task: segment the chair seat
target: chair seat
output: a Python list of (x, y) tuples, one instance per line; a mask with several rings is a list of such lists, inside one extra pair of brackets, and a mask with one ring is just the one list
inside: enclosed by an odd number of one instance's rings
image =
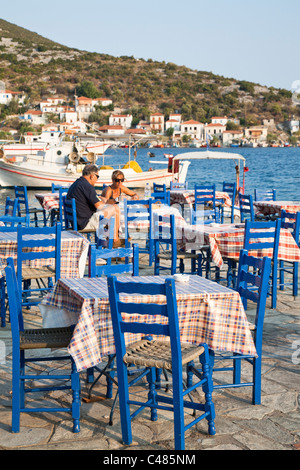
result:
[(49, 266), (44, 266), (46, 267), (36, 268), (26, 267), (22, 269), (22, 278), (23, 280), (36, 279), (47, 278), (55, 276), (55, 269)]
[[(177, 251), (177, 259), (188, 259), (186, 258), (193, 259), (197, 259), (198, 257), (198, 255), (196, 254)], [(170, 251), (164, 251), (163, 253), (159, 253), (157, 256), (160, 258), (165, 259), (171, 259), (172, 255), (172, 252)]]
[(20, 209), (20, 213), (22, 214), (26, 214), (26, 212), (28, 213), (28, 212), (33, 214), (34, 213), (43, 213), (44, 211), (44, 209), (42, 208), (29, 208), (27, 211), (25, 209)]
[[(172, 370), (172, 358), (170, 342), (168, 341), (157, 341), (141, 340), (129, 345), (126, 349), (126, 353), (123, 358), (124, 362), (128, 364), (132, 364), (147, 367), (153, 367)], [(204, 347), (200, 346), (196, 346), (186, 343), (181, 343), (182, 359), (182, 365), (186, 364), (191, 361), (199, 357), (204, 351)]]
[(56, 328), (34, 329), (26, 329), (20, 332), (20, 349), (29, 349), (52, 348), (64, 348), (68, 346), (71, 340), (72, 336), (72, 330), (68, 327), (63, 328)]

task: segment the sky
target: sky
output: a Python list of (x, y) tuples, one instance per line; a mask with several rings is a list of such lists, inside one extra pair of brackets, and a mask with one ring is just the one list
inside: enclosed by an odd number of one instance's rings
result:
[(82, 50), (107, 54), (117, 57), (124, 56), (169, 62), (186, 66), (194, 70), (212, 72), (223, 77), (245, 80), (270, 87), (283, 88), (294, 91), (300, 89), (300, 62), (299, 57), (300, 35), (299, 21), (300, 15), (300, 0), (188, 0), (151, 0), (147, 2), (139, 0), (89, 0), (85, 2), (81, 0), (52, 0), (48, 2), (37, 0), (14, 0), (5, 4), (1, 11), (1, 18), (66, 46)]

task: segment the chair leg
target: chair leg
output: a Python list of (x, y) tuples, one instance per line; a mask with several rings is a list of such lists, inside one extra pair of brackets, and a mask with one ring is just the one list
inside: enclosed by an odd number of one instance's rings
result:
[(22, 388), (24, 381), (20, 380), (20, 375), (25, 373), (21, 370), (21, 366), (23, 351), (19, 352), (13, 352), (13, 359), (12, 382), (12, 432), (17, 434), (20, 430), (20, 417), (21, 401), (23, 402), (24, 398), (24, 394)]
[(72, 403), (72, 408), (73, 428), (73, 432), (76, 433), (80, 432), (80, 404), (81, 406), (80, 399), (80, 376), (77, 370), (76, 365), (73, 359), (71, 357), (72, 371), (71, 376), (72, 398), (73, 398)]
[(296, 263), (293, 263), (293, 295), (295, 298), (298, 294), (298, 262), (294, 262)]
[(272, 269), (271, 280), (272, 278), (271, 295), (271, 308), (275, 309), (277, 305), (277, 266), (275, 262), (274, 265)]
[(236, 384), (240, 384), (241, 382), (241, 359), (238, 359), (239, 355), (237, 353), (237, 358), (233, 360), (233, 383)]
[(0, 303), (1, 321), (1, 327), (5, 327), (6, 325), (6, 316), (5, 297), (5, 279), (6, 278), (2, 277), (0, 279), (0, 297), (1, 295)]
[(261, 403), (261, 357), (259, 356), (260, 357), (255, 357), (253, 360), (253, 383), (254, 381), (252, 396), (252, 401), (253, 405), (260, 405)]
[(202, 388), (205, 395), (205, 410), (210, 413), (206, 418), (208, 422), (208, 429), (209, 435), (215, 435), (216, 431), (214, 422), (215, 418), (215, 409), (214, 404), (212, 400), (213, 384), (212, 375), (212, 357), (208, 349), (206, 344), (202, 344), (204, 347), (204, 352), (199, 358), (200, 362), (202, 366), (203, 376), (206, 380), (203, 385)]
[(129, 392), (128, 381), (127, 368), (123, 361), (118, 362), (117, 358), (118, 366), (118, 372), (121, 371), (118, 375), (118, 380), (119, 402), (120, 412), (122, 435), (122, 440), (125, 445), (130, 445), (132, 442), (132, 435), (131, 424), (130, 409), (128, 401), (129, 401)]
[[(156, 395), (157, 395), (155, 383), (156, 381), (156, 368), (152, 367), (147, 375), (148, 384), (149, 384), (148, 400), (153, 403), (157, 402), (156, 401)], [(151, 407), (151, 420), (156, 422), (157, 418), (157, 409)]]

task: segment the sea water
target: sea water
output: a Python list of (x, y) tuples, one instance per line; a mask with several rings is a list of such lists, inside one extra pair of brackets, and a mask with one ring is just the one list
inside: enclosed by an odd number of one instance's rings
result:
[[(244, 148), (208, 149), (221, 154), (225, 153), (238, 154), (246, 158), (245, 165), (248, 170), (245, 174), (245, 194), (254, 194), (254, 189), (277, 189), (277, 200), (285, 200), (300, 201), (300, 147), (268, 148)], [(236, 182), (236, 176), (235, 166), (238, 160), (191, 160), (187, 175), (188, 188), (193, 190), (195, 183), (204, 184), (216, 183), (216, 190), (222, 190), (223, 182)], [(164, 157), (164, 154), (176, 155), (188, 152), (203, 152), (207, 149), (181, 148), (142, 148), (137, 150), (136, 160), (144, 171), (151, 169), (160, 169), (167, 165), (168, 159)], [(121, 168), (128, 160), (128, 149), (108, 149), (104, 157), (100, 157), (97, 163)], [(0, 188), (0, 206), (4, 204), (7, 196), (14, 198), (14, 193), (12, 189)], [(30, 203), (39, 206), (34, 194), (43, 190), (29, 190)], [(239, 184), (243, 185), (243, 163), (240, 167), (241, 176)], [(133, 160), (133, 151), (131, 151), (131, 160)], [(155, 156), (149, 156), (150, 151)], [(155, 161), (164, 163), (154, 163)]]

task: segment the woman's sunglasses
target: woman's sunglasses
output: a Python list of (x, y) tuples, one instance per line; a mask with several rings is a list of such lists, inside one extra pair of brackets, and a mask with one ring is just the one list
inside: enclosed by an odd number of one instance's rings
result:
[(116, 182), (124, 182), (124, 178), (122, 179), (115, 179)]

